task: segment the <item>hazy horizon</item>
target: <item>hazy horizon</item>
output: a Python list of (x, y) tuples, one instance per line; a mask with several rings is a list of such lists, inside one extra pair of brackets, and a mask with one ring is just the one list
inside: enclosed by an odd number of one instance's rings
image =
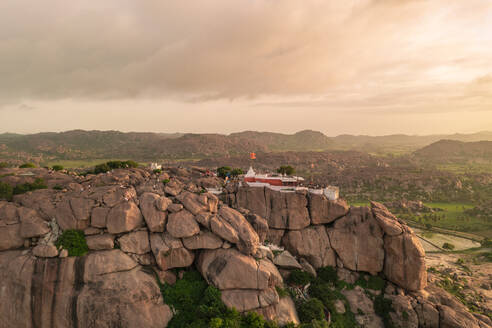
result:
[(44, 131), (29, 133), (19, 133), (8, 131), (0, 132), (0, 134), (14, 134), (25, 135), (41, 133), (64, 133), (74, 131), (82, 131), (89, 132), (93, 131), (100, 132), (111, 132), (134, 133), (145, 133), (166, 134), (170, 135), (174, 134), (178, 135), (191, 134), (209, 134), (228, 135), (246, 132), (269, 133), (277, 133), (287, 135), (293, 135), (299, 132), (308, 131), (320, 132), (330, 138), (338, 137), (346, 135), (348, 136), (363, 137), (386, 137), (402, 135), (402, 136), (417, 137), (442, 136), (463, 135), (488, 134), (492, 134), (492, 130), (485, 130), (466, 133), (459, 133), (459, 132), (444, 134), (408, 134), (400, 133), (375, 135), (377, 134), (354, 134), (344, 133), (333, 135), (329, 135), (320, 131), (309, 129), (295, 131), (290, 133), (258, 130), (239, 130), (228, 133), (214, 132), (205, 132), (201, 133), (176, 131), (172, 132), (144, 131), (135, 131), (127, 130), (129, 131), (118, 130), (78, 129), (70, 129), (72, 130), (49, 131)]
[(55, 0), (49, 2), (5, 0), (0, 5), (0, 132), (27, 133), (80, 129), (148, 132), (223, 133), (250, 130), (289, 133), (307, 129), (320, 131), (329, 136), (344, 134), (371, 135), (409, 134), (416, 135), (466, 133), (489, 130), (492, 124), (492, 2), (485, 0), (427, 0), (280, 1), (256, 0), (240, 4), (224, 0), (212, 0), (198, 6), (192, 1), (148, 1), (108, 0), (96, 2), (70, 2)]

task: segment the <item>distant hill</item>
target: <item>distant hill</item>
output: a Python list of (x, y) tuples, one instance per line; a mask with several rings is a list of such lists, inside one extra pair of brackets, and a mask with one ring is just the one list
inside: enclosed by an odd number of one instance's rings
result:
[(253, 141), (261, 145), (265, 145), (270, 151), (296, 151), (319, 150), (325, 150), (333, 148), (334, 144), (333, 140), (322, 133), (317, 131), (307, 130), (300, 131), (292, 135), (276, 133), (266, 132), (247, 131), (230, 134), (228, 137), (245, 139)]
[(401, 134), (381, 136), (370, 136), (360, 135), (356, 136), (352, 135), (342, 135), (332, 138), (336, 149), (343, 150), (355, 150), (376, 153), (385, 153), (398, 152), (403, 153), (412, 152), (438, 141), (444, 139), (454, 140), (468, 142), (481, 141), (485, 140), (492, 141), (492, 132), (485, 131), (471, 134), (434, 135), (418, 136)]
[(39, 163), (56, 160), (127, 159), (146, 161), (168, 159), (173, 160), (215, 158), (242, 155), (253, 152), (321, 151), (344, 150), (353, 150), (366, 153), (382, 154), (393, 153), (410, 153), (442, 139), (451, 139), (463, 141), (492, 140), (492, 132), (482, 132), (474, 134), (467, 134), (419, 136), (399, 135), (377, 136), (362, 136), (342, 135), (335, 137), (329, 137), (318, 131), (306, 130), (291, 134), (249, 131), (234, 133), (229, 135), (217, 134), (186, 134), (140, 133), (134, 132), (73, 130), (59, 133), (49, 132), (25, 135), (8, 133), (0, 134), (0, 158), (20, 161), (31, 160)]
[(267, 152), (295, 150), (299, 151), (320, 150), (328, 148), (331, 142), (328, 137), (319, 132), (311, 131), (302, 131), (293, 135), (269, 133), (245, 132), (228, 135), (214, 134), (173, 134), (141, 133), (126, 133), (115, 131), (92, 131), (75, 130), (59, 133), (42, 133), (27, 135), (0, 134), (0, 157), (29, 159), (34, 158), (39, 162), (57, 159), (72, 160), (110, 158), (130, 158), (139, 160), (180, 159), (206, 158), (220, 156), (230, 156), (252, 152)]
[(453, 140), (440, 140), (419, 150), (415, 151), (413, 155), (417, 158), (425, 161), (437, 163), (462, 163), (482, 161), (492, 161), (492, 141), (465, 142)]

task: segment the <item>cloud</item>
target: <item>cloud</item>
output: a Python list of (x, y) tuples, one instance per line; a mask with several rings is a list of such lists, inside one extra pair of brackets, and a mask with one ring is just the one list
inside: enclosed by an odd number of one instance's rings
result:
[(283, 98), (281, 103), (289, 103), (291, 99), (306, 98), (301, 103), (309, 105), (311, 97), (324, 97), (323, 106), (362, 110), (434, 110), (443, 110), (450, 107), (479, 109), (490, 103), (490, 94), (477, 78), (486, 74), (492, 63), (492, 49), (488, 46), (492, 40), (492, 3), (482, 0), (405, 0), (355, 0), (351, 1), (297, 0), (256, 0), (240, 2), (213, 0), (198, 4), (192, 0), (169, 1), (150, 0), (146, 1), (114, 0), (98, 1), (51, 1), (5, 0), (0, 3), (0, 103), (21, 102), (32, 100), (48, 101), (68, 98), (86, 100), (153, 98), (177, 99), (182, 101), (201, 102), (213, 99), (248, 99), (254, 102), (269, 97)]

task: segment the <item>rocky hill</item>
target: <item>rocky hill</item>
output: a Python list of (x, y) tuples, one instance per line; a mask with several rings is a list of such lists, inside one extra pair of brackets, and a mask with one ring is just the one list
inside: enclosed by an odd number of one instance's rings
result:
[[(283, 193), (261, 188), (248, 188), (229, 183), (220, 198), (208, 192), (204, 188), (222, 186), (223, 180), (202, 176), (199, 170), (169, 168), (160, 174), (141, 169), (119, 169), (96, 175), (79, 176), (39, 169), (0, 169), (1, 182), (15, 186), (33, 182), (41, 177), (47, 188), (16, 194), (12, 201), (0, 201), (0, 327), (184, 327), (188, 324), (202, 327), (224, 327), (224, 321), (235, 326), (241, 321), (244, 327), (266, 327), (259, 317), (235, 314), (231, 307), (245, 314), (253, 311), (282, 325), (289, 323), (302, 327), (327, 326), (328, 322), (337, 327), (490, 327), (490, 318), (479, 314), (471, 314), (465, 306), (438, 286), (428, 282), (423, 249), (412, 230), (380, 204), (373, 202), (370, 207), (349, 207), (344, 200), (330, 201), (323, 196), (303, 192)], [(196, 270), (210, 287), (197, 296), (201, 305), (191, 303), (201, 284), (190, 278)]]
[(343, 135), (336, 137), (329, 137), (317, 131), (305, 130), (291, 135), (278, 133), (247, 131), (228, 135), (216, 134), (194, 134), (126, 133), (115, 131), (91, 131), (76, 130), (57, 133), (41, 133), (25, 135), (13, 134), (0, 134), (0, 158), (21, 161), (34, 161), (38, 163), (55, 160), (125, 159), (129, 158), (141, 161), (152, 161), (166, 159), (197, 159), (239, 155), (247, 156), (249, 152), (321, 151), (326, 150), (354, 150), (366, 153), (380, 153), (411, 152), (444, 138), (469, 141), (484, 140), (492, 140), (492, 133), (485, 132), (467, 135), (453, 135), (443, 136), (439, 135), (423, 136), (392, 135), (386, 136), (359, 136)]
[(463, 142), (454, 140), (440, 140), (413, 153), (415, 157), (423, 161), (435, 163), (467, 163), (477, 161), (485, 161), (492, 162), (492, 141)]

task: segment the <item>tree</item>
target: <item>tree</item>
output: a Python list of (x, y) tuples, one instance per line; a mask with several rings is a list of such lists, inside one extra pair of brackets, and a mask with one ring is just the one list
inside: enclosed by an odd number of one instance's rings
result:
[(217, 170), (217, 176), (223, 178), (231, 174), (232, 168), (228, 166), (222, 166), (224, 167), (219, 167)]
[(288, 165), (283, 165), (285, 166), (279, 166), (281, 167), (277, 169), (277, 172), (281, 174), (291, 175), (295, 174), (295, 170), (292, 166)]
[(244, 171), (240, 168), (234, 168), (233, 170), (232, 168), (231, 175), (231, 176), (236, 177), (242, 174), (244, 174)]

